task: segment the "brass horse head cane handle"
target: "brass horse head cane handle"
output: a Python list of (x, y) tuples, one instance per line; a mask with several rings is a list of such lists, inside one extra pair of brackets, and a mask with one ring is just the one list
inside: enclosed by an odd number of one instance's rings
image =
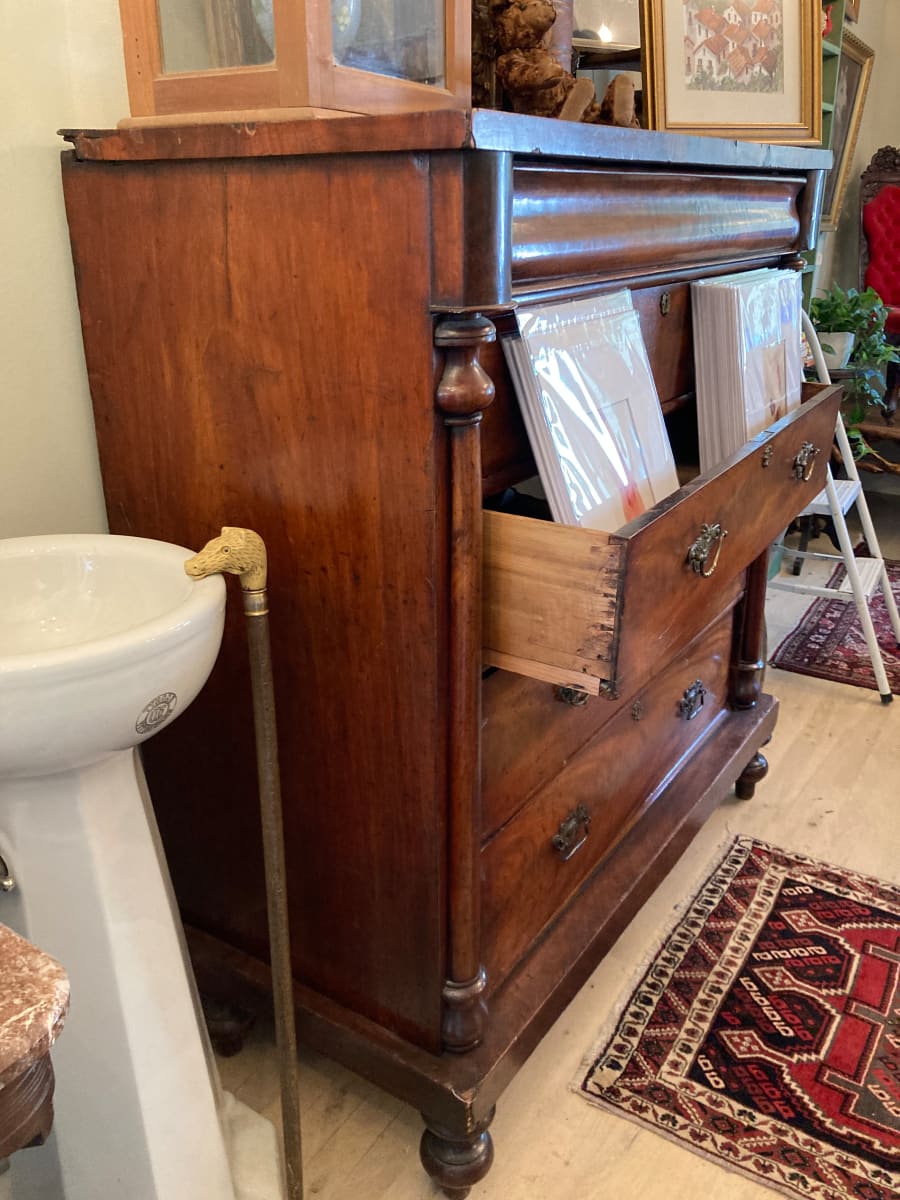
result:
[(303, 1188), (296, 1038), (280, 782), (270, 644), (268, 631), (267, 556), (264, 541), (252, 530), (236, 527), (223, 527), (220, 534), (183, 565), (188, 576), (197, 579), (223, 572), (239, 575), (247, 624), (257, 755), (257, 767), (265, 869), (276, 1038), (280, 1075), (285, 1169), (288, 1200), (302, 1200)]
[[(699, 535), (688, 551), (687, 562), (693, 571), (705, 578), (712, 576), (716, 569), (724, 539), (727, 533), (718, 522), (713, 524), (703, 524)], [(714, 546), (715, 551), (712, 563), (707, 569), (707, 563)]]
[(265, 593), (267, 582), (267, 555), (265, 545), (261, 537), (252, 530), (236, 527), (223, 527), (220, 536), (209, 541), (202, 550), (184, 564), (185, 572), (192, 578), (199, 579), (218, 573), (238, 574), (243, 592)]

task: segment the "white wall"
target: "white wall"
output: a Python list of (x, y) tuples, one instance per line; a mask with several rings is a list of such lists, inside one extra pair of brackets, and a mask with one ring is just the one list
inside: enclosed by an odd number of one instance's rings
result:
[(111, 127), (128, 112), (117, 0), (0, 0), (0, 44), (3, 48), (3, 69), (0, 73), (0, 409), (0, 538), (45, 532), (82, 532), (106, 528), (60, 180), (58, 128), (80, 126)]
[[(105, 518), (60, 184), (58, 128), (68, 127), (110, 127), (128, 113), (117, 0), (0, 0), (0, 40), (5, 65), (0, 75), (0, 459), (0, 538), (42, 532), (76, 532), (104, 529)], [(847, 286), (857, 281), (858, 176), (877, 147), (900, 142), (900, 78), (895, 50), (900, 46), (900, 1), (863, 0), (857, 34), (877, 52), (840, 229), (826, 239), (819, 281), (823, 286), (833, 275)]]

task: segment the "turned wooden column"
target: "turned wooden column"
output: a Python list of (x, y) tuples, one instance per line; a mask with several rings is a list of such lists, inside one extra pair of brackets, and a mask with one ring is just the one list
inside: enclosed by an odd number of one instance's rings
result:
[[(487, 1011), (485, 1001), (486, 975), (480, 959), (480, 784), (482, 545), (482, 485), (480, 426), (482, 415), (494, 398), (494, 385), (478, 361), (479, 347), (496, 339), (495, 327), (487, 318), (476, 314), (451, 314), (438, 321), (434, 345), (444, 352), (444, 367), (435, 398), (450, 436), (450, 590), (448, 698), (449, 723), (454, 735), (450, 740), (448, 779), (448, 934), (447, 975), (443, 988), (442, 1040), (446, 1050), (461, 1053), (473, 1048), (482, 1040)], [(459, 1200), (488, 1172), (493, 1160), (493, 1143), (487, 1128), (494, 1113), (477, 1122), (467, 1104), (452, 1125), (423, 1112), (426, 1127), (420, 1143), (420, 1161), (445, 1194)]]
[[(768, 550), (751, 563), (747, 571), (745, 593), (736, 622), (729, 691), (729, 700), (732, 708), (746, 710), (755, 707), (761, 694), (765, 668), (766, 645), (765, 600), (768, 581)], [(752, 799), (756, 786), (768, 773), (768, 762), (758, 750), (735, 783), (736, 797), (745, 800)]]
[(435, 398), (450, 434), (450, 507), (449, 728), (455, 731), (449, 747), (448, 862), (449, 938), (446, 981), (443, 990), (442, 1040), (446, 1049), (461, 1052), (475, 1047), (482, 1038), (486, 1010), (483, 995), (487, 982), (480, 958), (480, 785), (482, 500), (480, 424), (483, 412), (494, 399), (494, 385), (478, 361), (479, 348), (497, 337), (493, 323), (480, 315), (452, 314), (438, 321), (434, 345), (444, 352), (444, 367)]
[(764, 672), (765, 614), (765, 600), (768, 581), (768, 551), (751, 563), (747, 571), (744, 597), (737, 615), (728, 700), (734, 709), (745, 710), (755, 707), (761, 693)]

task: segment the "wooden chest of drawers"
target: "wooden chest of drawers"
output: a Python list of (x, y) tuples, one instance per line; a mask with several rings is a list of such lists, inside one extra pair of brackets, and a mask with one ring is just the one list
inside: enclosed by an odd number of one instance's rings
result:
[[(482, 508), (482, 503), (535, 472), (495, 334), (520, 300), (632, 287), (665, 414), (686, 462), (694, 439), (689, 280), (729, 270), (792, 262), (810, 242), (827, 153), (604, 129), (478, 112), (71, 134), (63, 178), (111, 529), (198, 546), (228, 523), (255, 527), (268, 545), (297, 1006), (303, 1036), (418, 1107), (427, 1119), (422, 1159), (447, 1192), (460, 1195), (490, 1167), (492, 1107), (516, 1069), (735, 779), (746, 795), (765, 771), (757, 752), (774, 727), (777, 703), (760, 690), (766, 546), (821, 486), (825, 453), (805, 480), (794, 462), (804, 442), (830, 446), (838, 395), (832, 389), (625, 529), (599, 534)], [(266, 925), (243, 631), (234, 605), (220, 662), (202, 698), (147, 747), (146, 768), (202, 988), (236, 1000), (265, 986)]]

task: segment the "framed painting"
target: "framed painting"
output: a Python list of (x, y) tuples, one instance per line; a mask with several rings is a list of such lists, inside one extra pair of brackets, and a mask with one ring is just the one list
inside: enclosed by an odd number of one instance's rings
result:
[(642, 65), (645, 121), (650, 129), (802, 145), (818, 145), (821, 141), (821, 0), (641, 0)]
[(834, 158), (833, 166), (826, 178), (821, 222), (824, 230), (836, 229), (846, 191), (874, 60), (875, 52), (852, 33), (844, 30), (831, 125), (831, 147)]

